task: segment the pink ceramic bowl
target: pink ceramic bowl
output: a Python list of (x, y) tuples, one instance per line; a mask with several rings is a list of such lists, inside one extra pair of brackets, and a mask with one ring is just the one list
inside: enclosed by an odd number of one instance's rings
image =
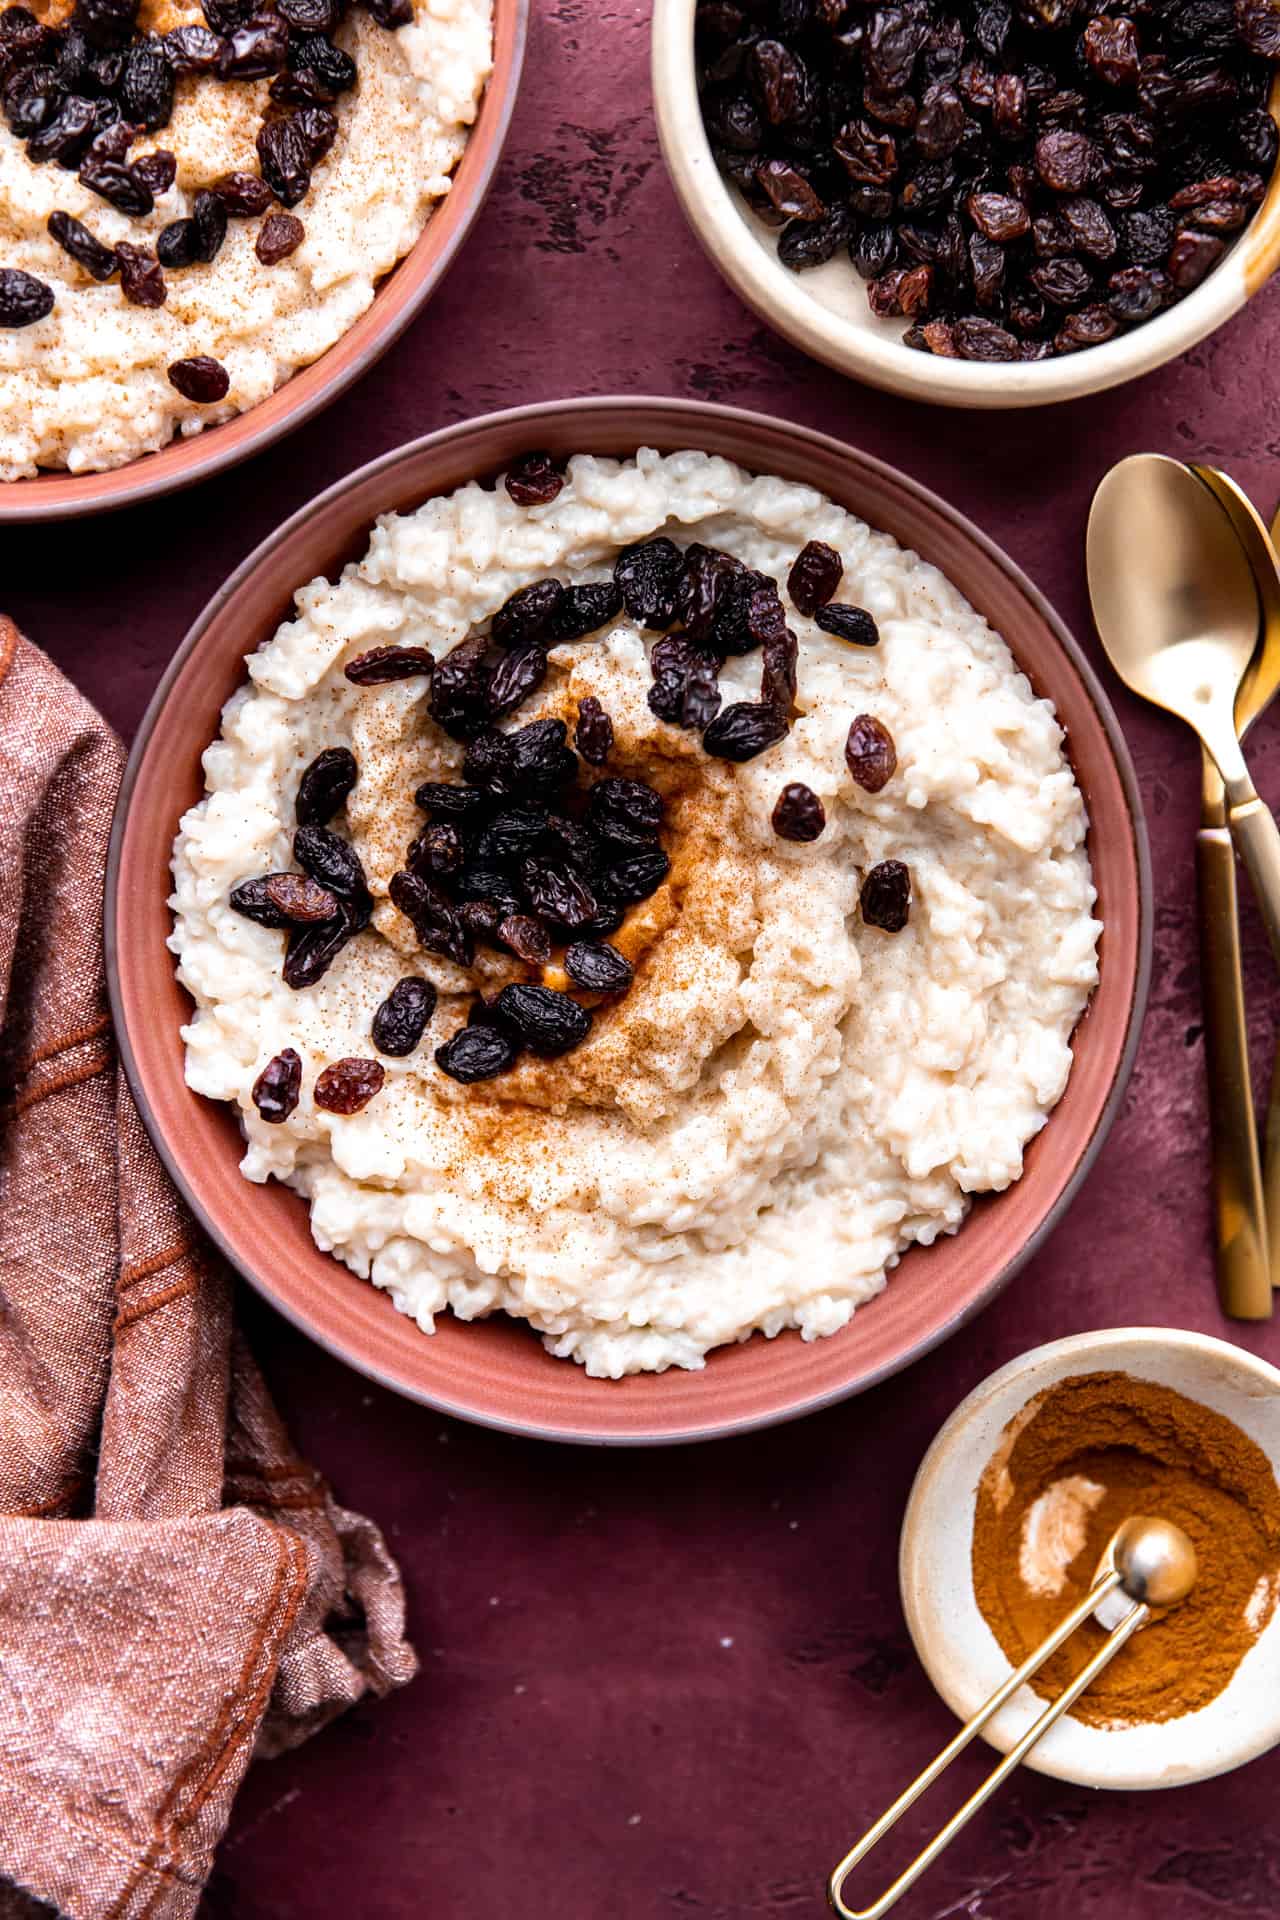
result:
[[(510, 1431), (556, 1439), (627, 1445), (709, 1438), (792, 1418), (869, 1387), (936, 1345), (992, 1298), (1047, 1236), (1093, 1162), (1118, 1107), (1137, 1043), (1149, 975), (1151, 905), (1147, 847), (1133, 770), (1110, 705), (1080, 651), (1035, 588), (981, 533), (932, 494), (888, 467), (831, 439), (761, 416), (689, 401), (598, 399), (522, 408), (450, 428), (372, 462), (296, 515), (249, 557), (196, 622), (156, 693), (132, 754), (116, 814), (107, 886), (107, 949), (113, 1006), (124, 1063), (144, 1120), (173, 1176), (214, 1243), (283, 1313), (330, 1350), (388, 1386), (449, 1413)], [(381, 1293), (313, 1246), (304, 1202), (283, 1186), (252, 1187), (238, 1172), (242, 1140), (233, 1114), (186, 1089), (179, 1027), (190, 1011), (167, 949), (170, 852), (179, 817), (202, 793), (200, 754), (217, 732), (221, 705), (244, 679), (244, 659), (289, 613), (293, 591), (319, 572), (332, 575), (365, 548), (371, 520), (500, 468), (525, 449), (626, 455), (644, 443), (668, 451), (694, 446), (816, 487), (939, 565), (1002, 633), (1038, 691), (1054, 699), (1090, 816), (1089, 844), (1103, 922), (1099, 985), (1075, 1038), (1075, 1066), (1064, 1098), (1028, 1151), (1024, 1177), (1003, 1195), (980, 1200), (957, 1235), (907, 1252), (884, 1294), (858, 1311), (844, 1332), (809, 1344), (793, 1332), (714, 1351), (705, 1370), (602, 1381), (548, 1355), (531, 1331), (503, 1317), (466, 1325), (445, 1314), (428, 1338)]]
[(494, 64), (479, 111), (448, 194), (435, 210), (414, 247), (382, 282), (369, 308), (349, 331), (316, 361), (296, 373), (265, 400), (234, 418), (107, 472), (78, 474), (51, 471), (0, 486), (0, 523), (71, 518), (112, 510), (185, 488), (258, 452), (318, 413), (372, 366), (417, 315), (442, 281), (481, 209), (500, 158), (514, 106), (524, 55), (530, 0), (493, 0)]

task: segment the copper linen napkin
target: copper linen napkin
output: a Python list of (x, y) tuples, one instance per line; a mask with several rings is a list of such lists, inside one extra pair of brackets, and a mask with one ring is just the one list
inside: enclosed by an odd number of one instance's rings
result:
[(142, 1129), (113, 1056), (104, 988), (101, 912), (109, 823), (122, 768), (121, 748), (102, 721), (38, 651), (0, 619), (0, 1874), (79, 1920), (160, 1920), (193, 1914), (249, 1755), (294, 1745), (349, 1703), (412, 1677), (400, 1577), (374, 1524), (338, 1506), (319, 1475), (293, 1452), (253, 1361), (231, 1323), (229, 1279), (201, 1246)]

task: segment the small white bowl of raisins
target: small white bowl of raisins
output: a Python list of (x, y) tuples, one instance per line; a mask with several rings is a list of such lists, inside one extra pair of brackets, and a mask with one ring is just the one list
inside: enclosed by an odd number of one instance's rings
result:
[(1280, 265), (1280, 7), (1272, 0), (1093, 0), (732, 0), (654, 0), (653, 74), (659, 131), (669, 171), (692, 230), (739, 297), (797, 346), (848, 375), (909, 397), (964, 407), (1016, 407), (1066, 400), (1123, 383), (1185, 352), (1236, 313)]

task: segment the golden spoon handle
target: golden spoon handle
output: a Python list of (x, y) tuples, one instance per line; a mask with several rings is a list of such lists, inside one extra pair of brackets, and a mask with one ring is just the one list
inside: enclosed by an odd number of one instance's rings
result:
[(828, 1879), (828, 1901), (841, 1920), (879, 1920), (897, 1903), (1056, 1721), (1066, 1712), (1150, 1614), (1146, 1604), (1137, 1604), (1126, 1614), (1099, 1650), (1052, 1705), (1047, 1708), (969, 1798), (876, 1902), (865, 1908), (850, 1908), (843, 1899), (843, 1886), (851, 1872), (997, 1712), (1120, 1583), (1122, 1577), (1113, 1570), (1103, 1577), (1058, 1627), (984, 1704), (945, 1748), (845, 1856)]
[[(1223, 1314), (1243, 1321), (1269, 1318), (1272, 1311), (1272, 1272), (1278, 1270), (1269, 1262), (1266, 1224), (1270, 1217), (1264, 1197), (1250, 1077), (1242, 973), (1234, 849), (1225, 825), (1202, 827), (1197, 836), (1197, 868), (1201, 946), (1201, 982), (1210, 1117), (1218, 1295)], [(1280, 1157), (1273, 1153), (1268, 1166), (1273, 1173), (1280, 1168)]]
[(1280, 966), (1280, 831), (1271, 812), (1246, 779), (1243, 783), (1232, 783), (1236, 791), (1228, 790), (1228, 823), (1236, 846), (1245, 862), (1276, 961)]

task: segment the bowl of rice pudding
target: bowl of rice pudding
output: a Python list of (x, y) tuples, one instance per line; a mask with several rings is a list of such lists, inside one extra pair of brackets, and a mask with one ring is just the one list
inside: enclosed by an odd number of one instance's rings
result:
[(488, 191), (513, 106), (525, 41), (527, 0), (181, 0), (38, 0), (0, 8), (0, 520), (59, 518), (121, 506), (187, 485), (260, 449), (312, 415), (366, 370), (422, 308), (456, 255)]
[(108, 884), (108, 953), (121, 1050), (145, 1123), (210, 1237), (282, 1311), (335, 1352), (396, 1389), (460, 1416), (544, 1437), (625, 1443), (710, 1437), (794, 1416), (870, 1385), (936, 1344), (992, 1297), (1048, 1234), (1100, 1147), (1131, 1065), (1148, 981), (1151, 889), (1133, 773), (1107, 702), (1082, 656), (1037, 592), (977, 530), (915, 483), (833, 440), (728, 408), (664, 400), (596, 400), (520, 409), (451, 428), (371, 464), (288, 523), (229, 580), (177, 654), (139, 735), (119, 805)]

